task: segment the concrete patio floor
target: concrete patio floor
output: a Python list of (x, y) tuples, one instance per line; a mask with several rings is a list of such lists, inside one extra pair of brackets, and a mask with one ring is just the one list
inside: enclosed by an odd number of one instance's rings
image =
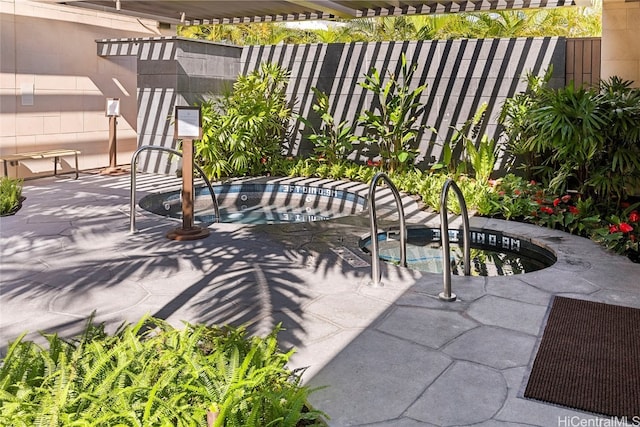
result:
[[(177, 326), (183, 321), (213, 324), (247, 324), (252, 333), (265, 334), (281, 321), (286, 330), (280, 334), (282, 348), (296, 347), (291, 368), (307, 367), (304, 384), (323, 388), (311, 394), (312, 405), (328, 414), (330, 426), (569, 426), (571, 422), (594, 422), (599, 416), (526, 399), (522, 395), (551, 300), (559, 295), (640, 308), (640, 265), (605, 251), (587, 239), (530, 225), (475, 217), (471, 222), (474, 227), (509, 231), (547, 246), (555, 252), (559, 261), (549, 268), (524, 275), (495, 277), (453, 277), (453, 290), (460, 300), (447, 304), (436, 297), (442, 290), (442, 276), (382, 264), (384, 287), (369, 287), (370, 266), (354, 266), (342, 253), (346, 247), (367, 262), (367, 256), (358, 250), (358, 239), (368, 232), (366, 214), (322, 222), (273, 225), (212, 224), (208, 239), (180, 243), (165, 238), (165, 233), (180, 223), (138, 210), (138, 233), (129, 234), (129, 176), (106, 176), (85, 173), (77, 180), (60, 176), (27, 181), (24, 187), (25, 203), (17, 215), (0, 218), (1, 265), (0, 318), (0, 354), (5, 354), (8, 342), (27, 330), (27, 338), (39, 340), (38, 330), (70, 336), (81, 330), (87, 317), (95, 311), (97, 319), (114, 328), (124, 321), (137, 321), (144, 313), (164, 318)], [(408, 223), (438, 224), (438, 216), (419, 210), (413, 198), (404, 198)], [(139, 176), (139, 195), (160, 190), (161, 183)], [(307, 179), (315, 185), (342, 185), (366, 195), (367, 186)], [(393, 199), (382, 191), (379, 201), (382, 210)]]

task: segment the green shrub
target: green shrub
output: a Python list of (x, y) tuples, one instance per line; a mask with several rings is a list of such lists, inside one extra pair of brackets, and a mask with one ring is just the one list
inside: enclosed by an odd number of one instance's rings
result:
[(640, 89), (630, 87), (632, 82), (613, 77), (606, 81), (602, 81), (599, 88), (575, 88), (573, 84), (559, 89), (536, 86), (526, 94), (506, 103), (503, 108), (503, 122), (509, 138), (508, 146), (516, 154), (537, 158), (532, 169), (549, 188), (552, 193), (563, 194), (572, 189), (586, 198), (590, 197), (608, 209), (613, 205), (618, 206), (640, 185)]
[(20, 203), (22, 195), (22, 189), (23, 181), (19, 179), (3, 177), (0, 180), (0, 215), (5, 215), (14, 212), (18, 207)]
[(276, 337), (279, 327), (265, 338), (248, 338), (243, 328), (222, 328), (186, 324), (183, 330), (174, 329), (163, 320), (147, 317), (134, 325), (122, 325), (114, 335), (106, 334), (103, 326), (89, 323), (82, 335), (71, 340), (64, 340), (56, 335), (45, 335), (49, 344), (47, 350), (20, 337), (11, 344), (0, 368), (0, 425), (15, 426), (166, 426), (297, 426), (302, 419), (308, 425), (321, 425), (322, 414), (307, 407), (308, 389), (300, 385), (300, 376), (284, 367), (293, 352), (282, 353), (278, 350)]
[(239, 76), (233, 87), (233, 91), (219, 100), (207, 100), (202, 103), (203, 139), (194, 143), (196, 159), (206, 173), (213, 178), (218, 179), (225, 176), (242, 176), (248, 174), (258, 175), (268, 172), (271, 164), (282, 158), (282, 150), (289, 137), (289, 128), (292, 112), (289, 107), (285, 92), (289, 79), (289, 71), (274, 64), (262, 63), (259, 69), (247, 75)]
[(373, 110), (365, 110), (357, 122), (365, 128), (365, 134), (361, 139), (364, 143), (376, 145), (382, 160), (382, 170), (390, 172), (405, 170), (411, 166), (418, 152), (413, 145), (422, 126), (416, 124), (417, 120), (425, 110), (425, 105), (420, 102), (420, 96), (427, 86), (421, 85), (412, 90), (411, 83), (417, 64), (407, 65), (406, 55), (402, 54), (400, 76), (390, 74), (385, 82), (376, 68), (372, 68), (360, 86), (374, 94)]
[(640, 203), (636, 203), (627, 207), (619, 214), (609, 216), (600, 228), (593, 231), (592, 238), (609, 249), (621, 254), (626, 253), (630, 258), (636, 262), (640, 262)]
[(319, 115), (322, 123), (321, 128), (317, 131), (314, 129), (310, 121), (303, 117), (299, 117), (305, 126), (311, 128), (313, 132), (308, 138), (314, 145), (314, 150), (318, 157), (333, 165), (346, 159), (347, 155), (351, 153), (353, 149), (353, 142), (357, 140), (357, 137), (353, 135), (352, 125), (345, 121), (337, 123), (335, 119), (329, 110), (329, 100), (328, 95), (314, 87), (312, 89), (316, 98), (316, 102), (312, 107), (313, 111)]

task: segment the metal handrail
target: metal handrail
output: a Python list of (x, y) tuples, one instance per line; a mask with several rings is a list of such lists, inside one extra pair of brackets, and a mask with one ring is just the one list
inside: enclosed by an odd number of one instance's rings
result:
[[(142, 146), (136, 150), (132, 156), (131, 165), (131, 172), (130, 221), (130, 233), (136, 233), (135, 216), (136, 194), (136, 185), (137, 163), (139, 154), (144, 151), (149, 150), (154, 150), (166, 152), (182, 157), (182, 153), (179, 151), (174, 149), (163, 147), (146, 145), (148, 146)], [(220, 221), (219, 207), (217, 201), (212, 185), (206, 175), (200, 167), (194, 163), (194, 165), (209, 188), (213, 204), (216, 222)]]
[(443, 186), (440, 203), (441, 237), (443, 260), (444, 290), (439, 295), (440, 299), (446, 301), (455, 301), (457, 297), (451, 291), (451, 277), (450, 248), (447, 211), (447, 200), (449, 188), (452, 188), (456, 194), (461, 208), (461, 213), (463, 221), (463, 248), (464, 276), (470, 275), (470, 240), (469, 219), (465, 199), (460, 189), (454, 181), (448, 178)]
[(384, 172), (379, 172), (372, 179), (368, 195), (368, 201), (371, 231), (372, 280), (369, 284), (374, 287), (382, 287), (378, 242), (378, 229), (376, 216), (375, 197), (377, 182), (381, 179), (385, 181), (389, 187), (394, 197), (398, 210), (400, 226), (400, 243), (401, 247), (400, 262), (403, 267), (406, 267), (406, 247), (407, 233), (403, 205), (398, 190), (388, 176)]

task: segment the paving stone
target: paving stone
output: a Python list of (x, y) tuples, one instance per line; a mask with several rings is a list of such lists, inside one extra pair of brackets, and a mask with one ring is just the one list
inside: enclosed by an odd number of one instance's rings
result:
[(471, 329), (477, 327), (478, 323), (468, 319), (459, 313), (442, 310), (430, 310), (414, 307), (396, 307), (386, 316), (376, 328), (385, 333), (436, 349), (442, 346)]
[(381, 301), (359, 295), (344, 293), (345, 292), (331, 295), (325, 295), (318, 298), (306, 307), (307, 311), (316, 315), (327, 319), (343, 327), (362, 328), (369, 326), (387, 309), (387, 304)]
[(507, 396), (507, 385), (505, 380), (499, 373), (492, 369), (467, 362), (456, 362), (444, 372), (406, 412), (405, 416), (441, 426), (454, 426), (480, 423), (491, 419), (501, 408)]
[(367, 330), (357, 337), (314, 377), (310, 384), (314, 387), (328, 384), (327, 388), (319, 390), (312, 394), (312, 404), (326, 412), (331, 418), (331, 425), (340, 426), (371, 423), (398, 418), (420, 395), (424, 389), (424, 385), (434, 381), (450, 364), (450, 359), (439, 353), (409, 342), (384, 335), (378, 332)]
[(470, 361), (498, 369), (502, 369), (527, 365), (537, 341), (536, 337), (501, 328), (482, 326), (467, 332), (456, 338), (443, 349), (445, 353), (456, 359)]
[(480, 323), (497, 326), (518, 331), (537, 336), (540, 331), (540, 327), (547, 311), (547, 307), (512, 301), (507, 299), (490, 296), (486, 296), (477, 301), (473, 302), (468, 310), (468, 314), (474, 319)]
[(525, 282), (526, 278), (522, 280), (513, 276), (492, 277), (486, 288), (488, 294), (513, 300), (539, 305), (547, 305), (552, 297), (552, 293), (544, 291)]
[(117, 286), (110, 286), (109, 284), (94, 282), (92, 287), (83, 287), (80, 293), (77, 287), (68, 288), (56, 294), (51, 300), (50, 305), (50, 309), (54, 312), (84, 317), (89, 315), (95, 309), (99, 314), (104, 315), (112, 314), (126, 311), (130, 309), (146, 299), (149, 295), (147, 291), (136, 283), (132, 282), (122, 282)]
[(576, 273), (563, 271), (551, 267), (544, 270), (524, 275), (518, 279), (532, 286), (541, 290), (552, 294), (574, 292), (584, 294), (592, 293), (598, 291), (599, 287), (586, 280)]

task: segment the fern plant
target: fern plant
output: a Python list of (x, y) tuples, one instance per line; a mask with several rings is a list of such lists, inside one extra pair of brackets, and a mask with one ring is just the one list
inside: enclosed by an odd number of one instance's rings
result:
[(247, 337), (243, 328), (221, 328), (187, 324), (180, 331), (161, 320), (146, 316), (134, 325), (123, 324), (114, 335), (105, 334), (103, 325), (89, 323), (82, 336), (67, 341), (55, 335), (47, 335), (48, 348), (41, 347), (20, 337), (12, 343), (0, 367), (0, 425), (23, 426), (198, 426), (209, 427), (278, 425), (295, 427), (302, 420), (309, 425), (323, 425), (322, 413), (308, 408), (307, 398), (311, 390), (301, 385), (300, 374), (285, 367), (293, 351), (282, 353), (277, 346), (278, 327), (265, 338)]

